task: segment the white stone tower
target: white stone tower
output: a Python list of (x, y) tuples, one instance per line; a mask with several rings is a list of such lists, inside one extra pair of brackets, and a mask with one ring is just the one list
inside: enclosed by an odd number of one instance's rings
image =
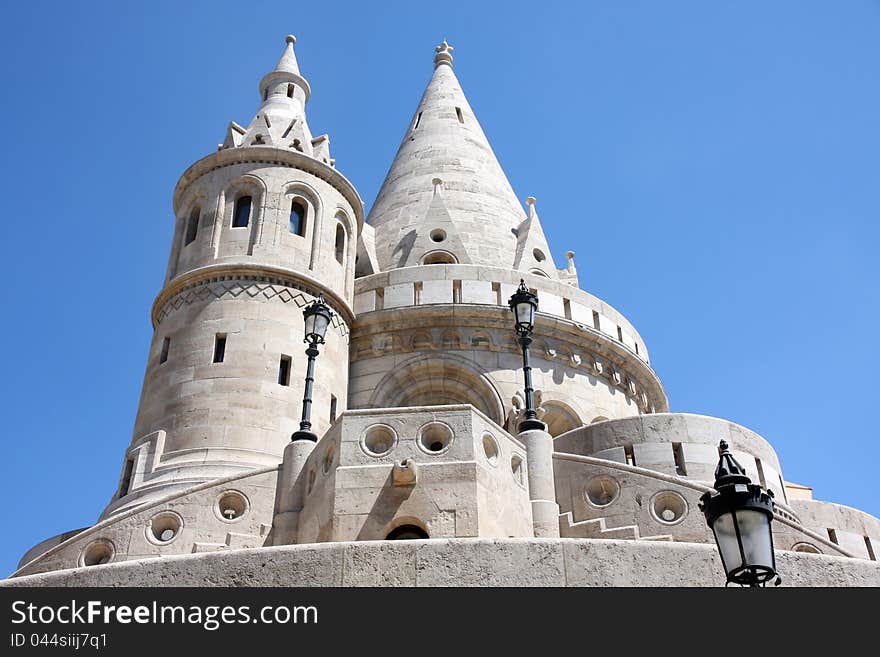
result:
[[(119, 488), (98, 523), (48, 538), (27, 551), (8, 585), (321, 584), (681, 585), (721, 583), (714, 540), (698, 505), (714, 483), (719, 443), (724, 440), (751, 480), (774, 494), (773, 540), (786, 584), (880, 584), (880, 520), (856, 509), (812, 499), (808, 488), (786, 483), (779, 457), (765, 437), (724, 419), (669, 411), (666, 394), (639, 333), (618, 310), (580, 288), (571, 251), (565, 269), (555, 268), (532, 196), (520, 205), (453, 72), (452, 49), (445, 41), (436, 48), (433, 73), (366, 223), (355, 188), (334, 168), (326, 136), (312, 138), (303, 110), (310, 94), (289, 38), (281, 61), (260, 83), (261, 106), (246, 129), (232, 122), (220, 148), (185, 171), (173, 195), (176, 221), (167, 278), (153, 306), (154, 336), (131, 446), (126, 451)], [(317, 363), (312, 420), (317, 442), (298, 433), (305, 369), (302, 308), (321, 293), (336, 314)], [(522, 279), (539, 300), (531, 346), (531, 372), (538, 406), (522, 424), (525, 355), (515, 336), (508, 300)]]
[(321, 293), (337, 315), (318, 364), (321, 375), (315, 391), (313, 421), (319, 435), (346, 406), (348, 347), (356, 241), (363, 222), (363, 205), (354, 187), (333, 167), (327, 134), (313, 138), (306, 120), (305, 106), (310, 96), (310, 86), (300, 72), (294, 50), (295, 37), (290, 36), (278, 65), (259, 82), (262, 104), (246, 129), (232, 121), (219, 151), (196, 162), (182, 175), (172, 201), (176, 220), (166, 281), (152, 308), (154, 332), (132, 443), (126, 453), (119, 487), (103, 517), (195, 484), (278, 463), (300, 416), (304, 371), (302, 306)]

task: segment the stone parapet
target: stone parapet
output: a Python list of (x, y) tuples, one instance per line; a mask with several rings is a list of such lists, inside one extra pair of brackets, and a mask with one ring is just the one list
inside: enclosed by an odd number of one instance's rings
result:
[[(136, 561), (67, 570), (3, 580), (0, 585), (21, 587), (74, 586), (381, 586), (433, 587), (440, 586), (554, 586), (652, 586), (724, 586), (723, 570), (716, 546), (646, 541), (563, 539), (439, 539), (415, 541), (375, 541), (327, 543), (316, 545), (296, 545), (174, 556), (152, 561)], [(777, 565), (784, 587), (848, 587), (880, 586), (880, 563), (830, 556), (778, 551)]]

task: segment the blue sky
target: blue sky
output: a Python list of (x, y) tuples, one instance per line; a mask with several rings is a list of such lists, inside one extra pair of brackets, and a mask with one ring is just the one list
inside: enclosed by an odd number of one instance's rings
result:
[(314, 134), (329, 132), (338, 168), (355, 184), (369, 208), (432, 70), (433, 46), (445, 36), (455, 47), (455, 70), (519, 198), (534, 194), (558, 266), (574, 250), (583, 288), (617, 306), (642, 332), (673, 409), (725, 417), (761, 433), (775, 445), (787, 479), (815, 487), (815, 496), (880, 514), (875, 470), (880, 459), (873, 381), (880, 367), (876, 327), (880, 321), (877, 256), (880, 132), (880, 3), (864, 1), (693, 2), (661, 2), (495, 3), (311, 3), (285, 2), (15, 3), (4, 9), (5, 35), (0, 46), (2, 102), (6, 283), (2, 286), (3, 426), (0, 492), (14, 512), (0, 543), (0, 575), (11, 572), (22, 552), (46, 536), (92, 524), (116, 488), (124, 450), (129, 443), (151, 335), (149, 308), (162, 283), (172, 233), (171, 190), (188, 164), (217, 148), (231, 119), (246, 124), (258, 107), (258, 80), (278, 61), (287, 32), (296, 33), (299, 62), (314, 91), (307, 110)]

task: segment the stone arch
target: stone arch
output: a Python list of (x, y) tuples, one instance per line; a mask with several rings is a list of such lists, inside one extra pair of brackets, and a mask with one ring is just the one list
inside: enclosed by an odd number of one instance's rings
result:
[(173, 244), (173, 252), (170, 259), (171, 267), (168, 273), (168, 280), (172, 279), (177, 275), (183, 250), (186, 245), (185, 240), (189, 221), (193, 212), (198, 208), (199, 214), (197, 231), (205, 222), (203, 218), (209, 211), (207, 193), (203, 188), (188, 195), (181, 204), (175, 218), (175, 232)]
[(267, 198), (267, 187), (265, 182), (258, 176), (249, 173), (243, 175), (228, 183), (221, 194), (222, 204), (220, 209), (221, 215), (215, 225), (217, 229), (215, 233), (218, 239), (215, 243), (215, 258), (218, 254), (220, 232), (232, 230), (231, 225), (236, 202), (240, 197), (250, 195), (252, 199), (248, 229), (248, 255), (252, 255), (254, 245), (262, 240), (262, 236)]
[(577, 412), (570, 405), (558, 400), (542, 400), (541, 406), (544, 410), (544, 414), (541, 419), (547, 425), (547, 429), (551, 436), (555, 437), (579, 427), (584, 424)]
[(486, 372), (481, 370), (476, 363), (463, 357), (447, 354), (429, 354), (416, 356), (398, 365), (379, 382), (369, 402), (369, 408), (388, 408), (459, 404), (470, 404), (501, 426), (504, 416), (502, 397)]
[[(284, 191), (283, 195), (284, 201), (280, 210), (288, 213), (291, 201), (297, 198), (305, 200), (307, 211), (304, 240), (311, 240), (312, 246), (309, 261), (309, 269), (313, 271), (319, 249), (319, 238), (322, 221), (323, 209), (321, 198), (315, 188), (303, 181), (288, 181), (283, 187)], [(281, 231), (286, 222), (286, 214), (279, 217), (277, 231)], [(277, 238), (276, 242), (281, 241)]]
[(422, 256), (420, 264), (424, 265), (437, 264), (457, 264), (458, 260), (454, 254), (449, 251), (441, 249), (438, 249), (427, 252)]

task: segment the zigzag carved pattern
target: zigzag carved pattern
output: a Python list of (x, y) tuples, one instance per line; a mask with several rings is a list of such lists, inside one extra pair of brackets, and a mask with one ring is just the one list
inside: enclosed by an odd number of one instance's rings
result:
[[(185, 306), (212, 298), (219, 299), (225, 297), (237, 298), (242, 296), (251, 298), (262, 297), (268, 300), (277, 299), (284, 303), (294, 303), (297, 307), (302, 308), (312, 300), (301, 291), (282, 284), (253, 281), (231, 280), (206, 282), (183, 290), (163, 305), (156, 318), (158, 325), (173, 312)], [(337, 330), (342, 337), (348, 340), (349, 328), (345, 322), (340, 319), (339, 314), (335, 313), (332, 322), (333, 327)]]

